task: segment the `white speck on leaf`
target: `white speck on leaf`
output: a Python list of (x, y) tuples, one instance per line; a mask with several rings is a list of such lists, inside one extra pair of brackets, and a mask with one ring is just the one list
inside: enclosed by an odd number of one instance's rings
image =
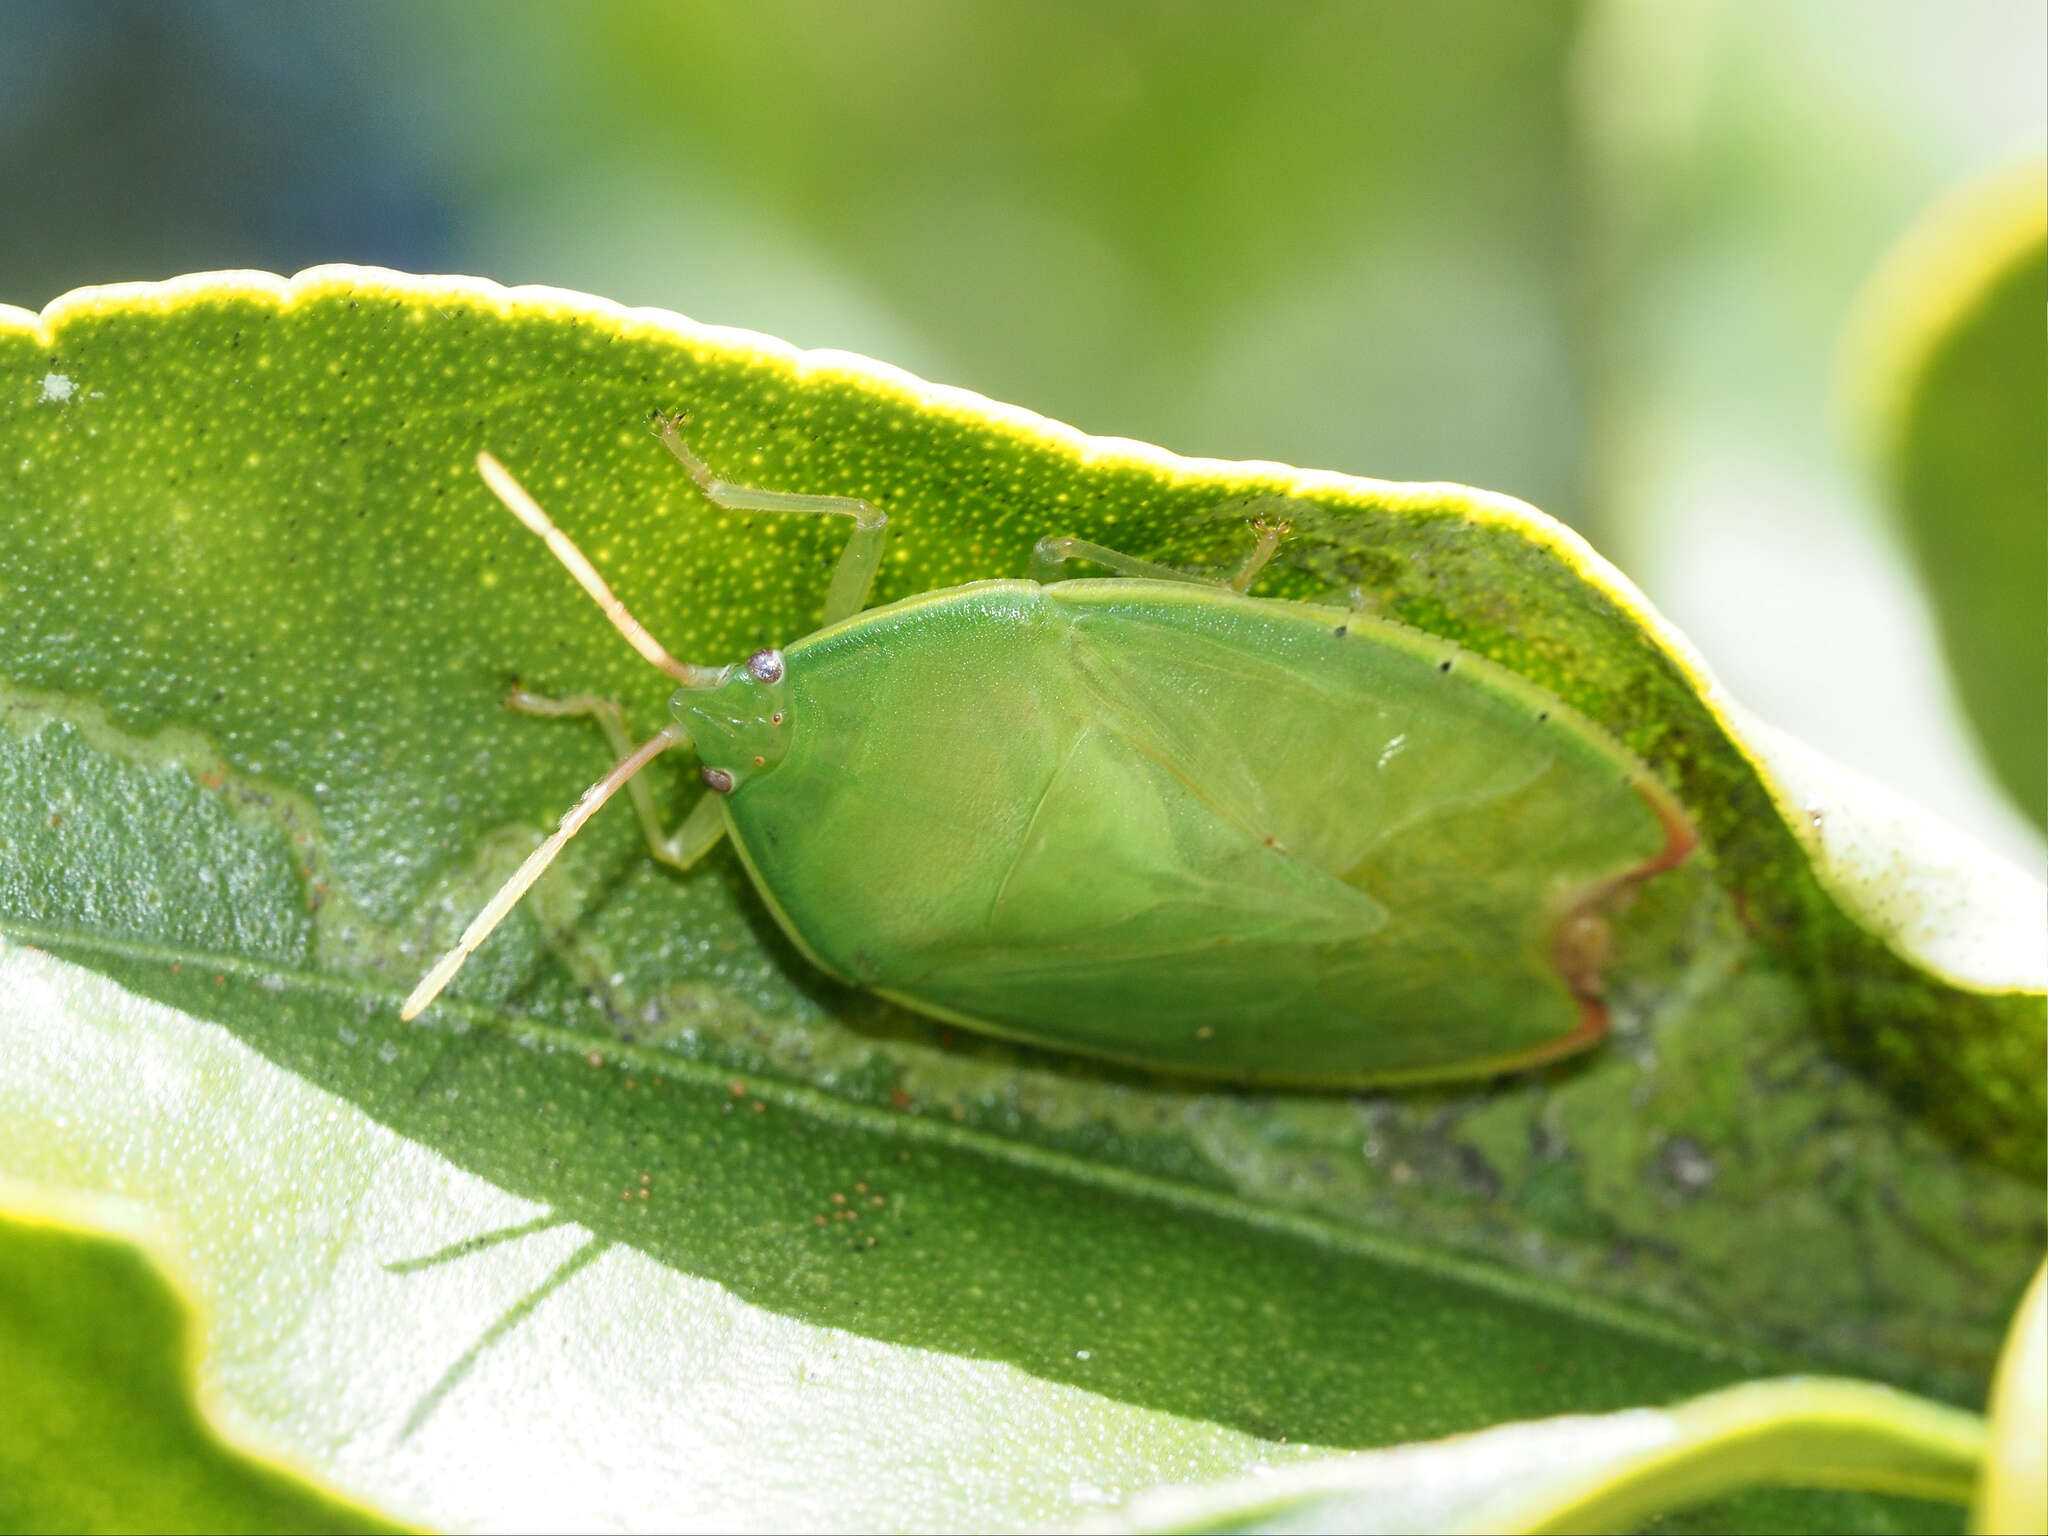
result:
[(44, 376), (41, 386), (41, 402), (46, 403), (61, 403), (71, 400), (77, 392), (77, 385), (68, 375), (52, 372)]

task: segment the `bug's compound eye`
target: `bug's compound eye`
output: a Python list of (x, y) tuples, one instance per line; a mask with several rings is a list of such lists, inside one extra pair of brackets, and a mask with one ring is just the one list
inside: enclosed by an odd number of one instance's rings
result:
[(750, 674), (758, 681), (764, 684), (773, 684), (781, 681), (785, 674), (784, 659), (779, 651), (772, 649), (763, 649), (754, 653), (747, 659), (746, 666)]
[(726, 769), (704, 765), (700, 770), (700, 776), (703, 782), (710, 791), (721, 795), (730, 794), (733, 790), (736, 782), (733, 774)]

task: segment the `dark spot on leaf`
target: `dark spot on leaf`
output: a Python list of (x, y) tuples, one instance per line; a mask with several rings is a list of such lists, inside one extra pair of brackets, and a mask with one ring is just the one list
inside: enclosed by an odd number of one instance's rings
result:
[(1715, 1161), (1702, 1144), (1692, 1136), (1681, 1134), (1667, 1141), (1656, 1159), (1655, 1173), (1659, 1181), (1681, 1201), (1689, 1201), (1704, 1192), (1713, 1182), (1718, 1170)]

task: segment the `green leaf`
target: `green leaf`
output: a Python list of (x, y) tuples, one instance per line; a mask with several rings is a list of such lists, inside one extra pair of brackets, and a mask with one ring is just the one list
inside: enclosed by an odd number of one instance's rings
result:
[(2048, 1263), (2037, 1271), (2017, 1311), (1991, 1387), (1989, 1446), (1972, 1513), (1972, 1530), (1980, 1533), (2037, 1531), (2048, 1527)]
[[(1521, 505), (1477, 491), (1172, 459), (840, 357), (566, 295), (332, 267), (288, 282), (239, 273), (73, 295), (42, 316), (0, 311), (0, 870), (1, 1168), (53, 1188), (123, 1191), (175, 1233), (235, 1412), (338, 1485), (412, 1520), (467, 1524), (627, 1518), (810, 1524), (1058, 1524), (1156, 1483), (1224, 1476), (1321, 1447), (1387, 1446), (1523, 1419), (1682, 1399), (1778, 1365), (1825, 1364), (1964, 1399), (1977, 1392), (2041, 1242), (2041, 1010), (2034, 934), (1977, 944), (1878, 899), (1942, 871), (2003, 913), (2016, 901), (1915, 843), (1903, 880), (1871, 877), (1853, 793), (1815, 829), (1807, 807), (1844, 781), (1787, 777), (1788, 750), (1734, 724), (1680, 641), (1578, 540)], [(470, 967), (436, 1025), (398, 1025), (397, 999), (609, 756), (596, 730), (504, 712), (506, 684), (615, 694), (645, 731), (668, 691), (474, 479), (480, 447), (518, 472), (672, 650), (716, 663), (808, 628), (835, 550), (833, 530), (709, 510), (646, 430), (653, 411), (682, 407), (715, 468), (757, 485), (867, 495), (893, 518), (877, 600), (1022, 569), (1037, 537), (1060, 530), (1175, 563), (1221, 562), (1241, 542), (1234, 502), (1272, 492), (1310, 500), (1268, 591), (1306, 597), (1354, 587), (1381, 612), (1457, 640), (1556, 690), (1664, 773), (1702, 824), (1710, 852), (1649, 887), (1618, 929), (1612, 1042), (1583, 1059), (1495, 1085), (1353, 1096), (1211, 1092), (973, 1038), (831, 986), (792, 952), (727, 852), (682, 878), (653, 865), (624, 813), (600, 816)], [(1816, 1496), (1783, 1516), (1817, 1528), (1883, 1522)], [(670, 813), (689, 803), (681, 773), (660, 780)]]
[[(1127, 1530), (1276, 1530), (1562, 1532), (1638, 1530), (1648, 1517), (1696, 1507), (1719, 1495), (1776, 1484), (1870, 1490), (1951, 1504), (1968, 1497), (1984, 1447), (1984, 1424), (1974, 1415), (1866, 1383), (1818, 1378), (1791, 1378), (1742, 1384), (1674, 1407), (1504, 1426), (1448, 1442), (1309, 1462), (1224, 1485), (1156, 1490), (1120, 1512)], [(1753, 1494), (1741, 1502), (1755, 1529), (1770, 1529), (1770, 1496)], [(1940, 1524), (1944, 1510), (1918, 1512)]]
[(2048, 627), (2048, 444), (2048, 342), (2042, 314), (2048, 299), (2048, 200), (2038, 159), (1949, 195), (1908, 234), (1862, 299), (1852, 347), (1859, 403), (1910, 546), (1934, 605), (1955, 686), (2000, 783), (2037, 824), (2048, 825), (2048, 655), (2040, 640)]
[[(140, 1247), (67, 1224), (58, 1212), (31, 1212), (33, 1192), (0, 1188), (0, 1348), (7, 1390), (0, 1392), (0, 1529), (12, 1531), (387, 1531), (393, 1526), (229, 1447), (205, 1424), (191, 1397), (192, 1323), (182, 1303)], [(103, 1208), (80, 1214), (94, 1227), (110, 1220)]]

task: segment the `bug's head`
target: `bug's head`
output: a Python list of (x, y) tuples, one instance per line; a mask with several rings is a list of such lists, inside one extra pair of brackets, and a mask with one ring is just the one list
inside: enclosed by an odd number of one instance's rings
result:
[(751, 777), (774, 769), (787, 755), (792, 734), (784, 657), (778, 650), (754, 652), (744, 663), (727, 668), (717, 683), (705, 688), (684, 687), (671, 696), (671, 714), (687, 730), (698, 751), (704, 783), (716, 793), (729, 793)]

